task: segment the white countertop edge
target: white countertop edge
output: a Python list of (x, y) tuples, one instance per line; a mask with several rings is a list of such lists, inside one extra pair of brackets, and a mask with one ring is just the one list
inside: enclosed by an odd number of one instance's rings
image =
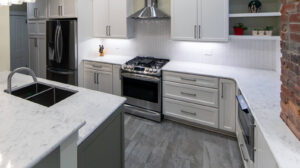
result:
[(89, 130), (91, 131), (87, 134), (86, 134), (85, 138), (82, 138), (77, 141), (77, 146), (81, 145), (81, 143), (85, 141), (89, 136), (93, 134), (96, 129), (97, 131), (97, 127), (98, 129), (103, 123), (104, 122), (116, 112), (116, 109), (117, 111), (120, 107), (124, 106), (123, 105), (126, 101), (126, 99), (124, 99), (123, 103), (120, 105), (115, 109), (114, 108), (114, 112), (109, 115), (105, 118), (104, 118), (103, 122), (100, 122), (93, 130)]
[(101, 56), (94, 55), (92, 56), (85, 57), (81, 60), (86, 61), (90, 61), (95, 62), (106, 63), (116, 65), (122, 65), (126, 63), (128, 61), (136, 57), (134, 56), (118, 55), (113, 55), (107, 54), (109, 55)]
[(29, 164), (26, 168), (31, 168), (37, 164), (42, 160), (45, 158), (58, 147), (66, 140), (72, 135), (77, 132), (79, 131), (79, 129), (83, 127), (86, 123), (85, 121), (82, 121), (81, 124), (74, 128), (73, 131), (72, 131), (68, 134), (62, 139), (55, 144), (47, 151), (41, 155), (39, 156), (41, 157), (37, 158)]

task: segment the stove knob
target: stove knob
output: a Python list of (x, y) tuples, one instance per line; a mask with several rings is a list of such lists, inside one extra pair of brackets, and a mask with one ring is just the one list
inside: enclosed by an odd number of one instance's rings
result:
[(153, 72), (153, 69), (151, 68), (149, 68), (149, 72)]
[(155, 74), (158, 70), (157, 69), (153, 69), (153, 71)]

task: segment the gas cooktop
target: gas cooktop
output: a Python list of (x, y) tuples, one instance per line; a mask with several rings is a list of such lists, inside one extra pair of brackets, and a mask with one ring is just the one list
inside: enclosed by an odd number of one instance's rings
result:
[(151, 57), (143, 57), (139, 56), (127, 62), (126, 63), (126, 64), (122, 66), (122, 70), (134, 73), (144, 74), (149, 75), (161, 75), (160, 70), (161, 72), (161, 69), (165, 64), (169, 62), (170, 61), (166, 59), (162, 59)]

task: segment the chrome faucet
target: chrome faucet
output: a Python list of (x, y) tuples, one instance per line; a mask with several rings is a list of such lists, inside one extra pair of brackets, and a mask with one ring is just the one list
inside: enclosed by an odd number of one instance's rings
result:
[(34, 81), (34, 83), (37, 83), (37, 78), (35, 73), (30, 68), (24, 67), (20, 67), (22, 68), (18, 68), (14, 70), (9, 74), (7, 82), (7, 91), (10, 95), (12, 91), (12, 84), (11, 86), (12, 80), (12, 78), (14, 74), (21, 71), (25, 71), (29, 72), (29, 73), (32, 77)]

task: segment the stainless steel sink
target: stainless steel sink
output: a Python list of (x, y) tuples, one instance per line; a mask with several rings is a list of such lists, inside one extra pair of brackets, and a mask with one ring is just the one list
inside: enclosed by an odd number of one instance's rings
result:
[[(30, 101), (44, 106), (49, 107), (77, 93), (77, 91), (72, 90), (59, 87), (37, 82), (39, 83), (34, 83), (14, 89), (12, 89), (11, 94), (18, 97), (25, 99)], [(9, 92), (6, 89), (5, 92)]]
[[(22, 67), (16, 69), (9, 74), (7, 84), (7, 90), (5, 90), (5, 92), (13, 95), (33, 102), (44, 106), (49, 107), (71, 96), (76, 93), (78, 92), (76, 91), (67, 89), (55, 86), (42, 83), (38, 82), (35, 73), (30, 69), (26, 67)], [(12, 89), (12, 83), (11, 85), (13, 75), (18, 72), (20, 72), (21, 71), (25, 71), (29, 73), (32, 77), (34, 81), (32, 84), (27, 85), (14, 89)]]

